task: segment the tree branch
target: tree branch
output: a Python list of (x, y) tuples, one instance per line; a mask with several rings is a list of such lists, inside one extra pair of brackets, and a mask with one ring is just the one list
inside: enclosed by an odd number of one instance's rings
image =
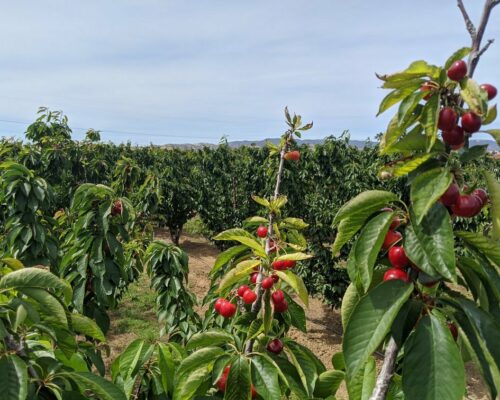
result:
[(377, 379), (375, 387), (369, 400), (385, 400), (390, 384), (392, 377), (394, 373), (396, 360), (399, 349), (397, 344), (392, 335), (385, 351), (384, 361), (379, 375)]
[(494, 43), (494, 39), (488, 39), (488, 40), (485, 46), (483, 46), (483, 48), (479, 50), (478, 55), (479, 58), (490, 46), (490, 45)]
[(466, 26), (467, 29), (473, 41), (476, 36), (476, 29), (469, 16), (466, 10), (462, 0), (457, 0), (457, 5), (461, 12), (465, 22)]

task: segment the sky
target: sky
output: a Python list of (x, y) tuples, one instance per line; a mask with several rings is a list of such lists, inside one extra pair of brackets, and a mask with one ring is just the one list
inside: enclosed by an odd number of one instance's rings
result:
[[(25, 0), (2, 2), (0, 13), (0, 136), (22, 137), (28, 124), (34, 120), (39, 105), (62, 111), (68, 116), (74, 139), (82, 139), (87, 128), (100, 130), (103, 141), (149, 144), (217, 142), (225, 135), (229, 141), (262, 139), (279, 136), (285, 129), (283, 111), (285, 106), (301, 115), (305, 121), (314, 121), (314, 127), (304, 138), (317, 139), (349, 130), (353, 139), (364, 140), (384, 130), (391, 113), (376, 118), (377, 106), (385, 94), (374, 74), (395, 72), (406, 68), (413, 60), (424, 59), (441, 66), (456, 49), (471, 44), (455, 0), (384, 0), (376, 1), (300, 0), (274, 1), (126, 0), (46, 1)], [(480, 61), (474, 78), (500, 86), (500, 6), (493, 11), (485, 37), (497, 39)], [(478, 22), (483, 1), (464, 0), (472, 18)]]

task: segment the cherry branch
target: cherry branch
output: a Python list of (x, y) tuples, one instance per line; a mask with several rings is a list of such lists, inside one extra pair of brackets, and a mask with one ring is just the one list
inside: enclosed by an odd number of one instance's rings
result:
[(395, 367), (397, 355), (399, 350), (396, 342), (392, 336), (391, 336), (385, 352), (384, 361), (373, 392), (369, 400), (385, 400), (390, 384), (390, 382), (394, 374)]

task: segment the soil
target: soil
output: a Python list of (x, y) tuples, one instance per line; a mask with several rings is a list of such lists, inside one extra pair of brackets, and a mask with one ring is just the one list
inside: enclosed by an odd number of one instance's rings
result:
[[(290, 331), (290, 336), (295, 340), (311, 349), (327, 368), (331, 367), (331, 359), (333, 354), (342, 351), (342, 329), (340, 311), (324, 305), (320, 299), (311, 297), (309, 307), (306, 313), (308, 334), (295, 330)], [(189, 235), (181, 237), (180, 247), (188, 253), (190, 262), (189, 287), (195, 294), (200, 302), (209, 289), (209, 280), (207, 276), (214, 263), (218, 253), (217, 248), (203, 238)], [(468, 395), (465, 399), (476, 400), (488, 400), (487, 391), (475, 366), (471, 364), (466, 366), (467, 384)], [(134, 339), (133, 334), (127, 334), (126, 341), (119, 335), (109, 337), (109, 343), (114, 354), (124, 349), (124, 344)], [(337, 393), (337, 399), (349, 399), (344, 384)], [(165, 232), (156, 232), (156, 238), (170, 241), (169, 235)], [(378, 356), (377, 363), (378, 368), (382, 363), (382, 359)], [(201, 308), (198, 312), (205, 312)]]

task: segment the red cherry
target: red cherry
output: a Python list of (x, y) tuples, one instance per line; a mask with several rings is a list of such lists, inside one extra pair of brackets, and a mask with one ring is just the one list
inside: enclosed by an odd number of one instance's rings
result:
[(223, 303), (228, 301), (224, 298), (219, 298), (215, 301), (214, 306), (214, 308), (217, 313), (220, 313), (220, 310)]
[(383, 243), (382, 248), (386, 250), (394, 244), (402, 239), (402, 235), (401, 233), (397, 231), (389, 230), (387, 233)]
[(111, 213), (112, 216), (120, 215), (122, 212), (122, 204), (121, 200), (115, 200), (112, 206)]
[(408, 277), (407, 273), (403, 270), (395, 268), (391, 268), (385, 272), (383, 279), (384, 281), (393, 280), (401, 280), (407, 282), (408, 282)]
[(470, 194), (478, 197), (481, 199), (483, 206), (488, 203), (489, 199), (489, 196), (485, 189), (479, 188), (477, 188)]
[(273, 279), (274, 283), (276, 283), (280, 280), (279, 279), (278, 275), (274, 274), (270, 276), (272, 277), (271, 278)]
[(462, 80), (466, 75), (467, 73), (467, 65), (463, 60), (459, 60), (459, 61), (454, 62), (448, 70), (447, 73), (448, 76), (451, 80), (458, 81)]
[(256, 232), (257, 236), (261, 238), (265, 238), (266, 237), (268, 232), (268, 228), (262, 225), (261, 225), (257, 228)]
[(286, 300), (285, 299), (283, 291), (278, 289), (274, 292), (273, 292), (271, 296), (273, 303), (281, 303)]
[(274, 311), (280, 313), (287, 311), (288, 307), (288, 304), (286, 300), (281, 301), (283, 302), (278, 303), (274, 303)]
[(300, 158), (300, 152), (296, 150), (292, 151), (285, 153), (284, 157), (286, 160), (293, 161), (298, 161)]
[(283, 260), (283, 263), (284, 269), (288, 269), (292, 268), (296, 265), (296, 261), (292, 260)]
[(263, 289), (267, 290), (271, 288), (274, 284), (274, 279), (271, 277), (267, 277), (263, 279), (261, 284)]
[(454, 181), (448, 188), (442, 196), (441, 195), (440, 201), (443, 205), (447, 206), (451, 206), (455, 204), (460, 194), (459, 187)]
[(237, 293), (237, 294), (239, 297), (243, 297), (244, 293), (248, 290), (250, 290), (250, 288), (246, 285), (242, 285), (238, 288)]
[(274, 270), (284, 270), (286, 269), (285, 264), (283, 260), (276, 260), (272, 262), (272, 266)]
[[(420, 91), (425, 92), (430, 91), (428, 92), (432, 92), (435, 88), (436, 87), (429, 82), (425, 82), (420, 88)], [(426, 101), (428, 100), (432, 97), (432, 93), (428, 93), (422, 98)]]
[(222, 392), (224, 392), (226, 388), (227, 383), (228, 375), (224, 374), (223, 373), (217, 382), (217, 388)]
[(444, 131), (449, 131), (453, 129), (456, 125), (457, 119), (457, 115), (455, 111), (451, 108), (449, 107), (445, 107), (440, 111), (438, 121), (438, 128)]
[(497, 95), (497, 91), (496, 87), (490, 84), (483, 84), (479, 86), (487, 92), (488, 98), (488, 100), (492, 100)]
[(457, 145), (450, 145), (450, 147), (451, 149), (456, 151), (460, 149), (464, 146), (465, 142), (463, 142)]
[(255, 272), (251, 274), (250, 279), (250, 280), (252, 284), (256, 284), (257, 282), (258, 277), (259, 273), (257, 272)]
[[(400, 226), (402, 221), (401, 220), (398, 216), (394, 217), (393, 221), (390, 226), (390, 230), (393, 230)], [(393, 212), (393, 209), (389, 207), (385, 207), (381, 209), (381, 211), (392, 212)]]
[(269, 252), (276, 252), (277, 248), (276, 250), (276, 245), (274, 241), (273, 240), (269, 240)]
[(481, 127), (481, 123), (482, 125), (481, 119), (479, 116), (472, 112), (467, 112), (462, 115), (461, 123), (463, 128), (465, 132), (471, 133), (478, 132)]
[(275, 354), (279, 354), (282, 352), (283, 348), (283, 344), (280, 339), (276, 339), (278, 338), (271, 340), (267, 345), (267, 347), (266, 347), (268, 351)]
[(227, 301), (223, 303), (220, 308), (220, 314), (225, 318), (231, 318), (236, 312), (236, 306), (232, 303), (228, 301)]
[(257, 298), (257, 296), (255, 292), (249, 289), (243, 295), (243, 300), (245, 304), (252, 304)]
[(447, 322), (447, 325), (450, 332), (454, 340), (457, 341), (458, 337), (458, 330), (457, 326), (453, 323), (451, 322)]
[(388, 256), (390, 262), (393, 267), (396, 268), (402, 269), (408, 265), (409, 261), (408, 257), (406, 255), (404, 248), (401, 246), (394, 246), (389, 249)]
[(482, 200), (478, 196), (472, 195), (460, 195), (457, 200), (455, 204), (451, 207), (454, 214), (461, 217), (472, 217), (478, 214), (482, 207)]
[(457, 125), (450, 130), (446, 130), (442, 132), (442, 136), (444, 143), (445, 143), (451, 146), (455, 146), (460, 145), (464, 143), (465, 137), (463, 128)]
[(252, 398), (256, 398), (257, 397), (257, 393), (253, 384), (251, 384), (251, 396)]

